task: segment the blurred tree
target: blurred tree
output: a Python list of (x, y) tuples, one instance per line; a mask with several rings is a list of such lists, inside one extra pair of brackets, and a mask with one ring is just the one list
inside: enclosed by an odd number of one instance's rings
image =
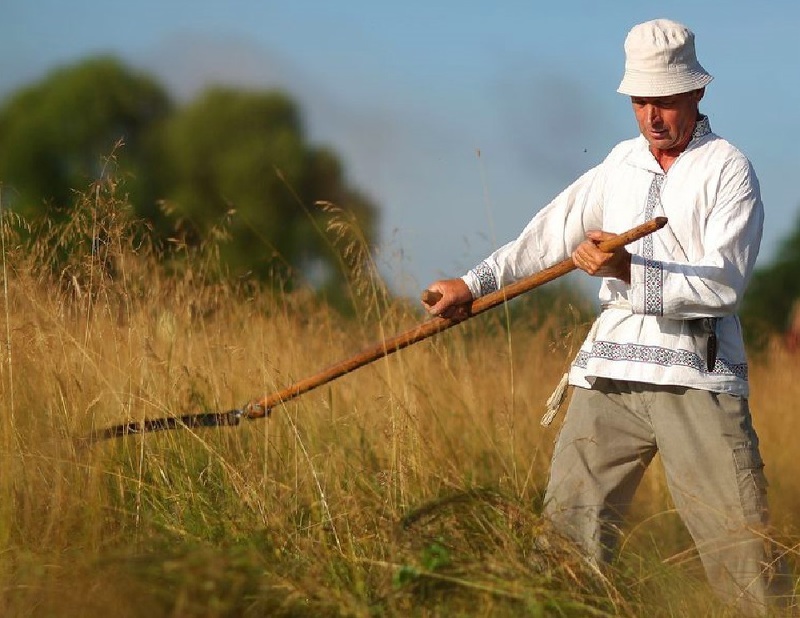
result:
[(369, 201), (347, 186), (339, 160), (330, 150), (307, 145), (297, 107), (287, 96), (279, 92), (246, 92), (214, 87), (187, 107), (174, 114), (165, 126), (159, 183), (168, 188), (164, 200), (166, 210), (181, 222), (181, 240), (193, 245), (207, 237), (223, 219), (227, 219), (226, 231), (234, 241), (222, 245), (222, 257), (235, 273), (250, 271), (261, 277), (278, 275), (281, 281), (289, 281), (298, 270), (319, 286), (342, 283), (346, 273), (337, 262), (343, 247), (334, 248), (336, 234), (327, 233), (325, 228), (330, 217), (314, 203), (318, 201), (332, 202), (344, 212), (353, 216), (352, 223), (358, 227), (358, 233), (345, 234), (344, 242), (357, 241), (358, 234), (368, 245), (375, 239), (376, 209)]
[[(0, 178), (4, 185), (4, 202), (27, 215), (66, 213), (74, 200), (73, 190), (81, 190), (98, 177), (105, 160), (112, 153), (119, 157), (118, 166), (127, 173), (126, 188), (132, 202), (154, 209), (158, 190), (148, 170), (154, 127), (171, 112), (171, 104), (163, 89), (147, 76), (130, 70), (112, 58), (98, 56), (73, 66), (56, 70), (40, 82), (17, 92), (0, 109)], [(121, 141), (125, 147), (115, 150), (115, 145)]]
[(770, 336), (787, 331), (795, 302), (800, 298), (800, 217), (798, 217), (793, 232), (781, 244), (774, 260), (768, 265), (756, 270), (744, 299), (742, 311), (742, 317), (749, 342), (755, 345), (762, 345)]
[[(110, 154), (115, 156), (115, 170), (124, 175), (124, 189), (137, 215), (151, 222), (159, 239), (174, 238), (196, 247), (210, 240), (230, 239), (219, 244), (223, 265), (237, 275), (248, 272), (262, 279), (274, 274), (283, 286), (300, 273), (319, 288), (341, 297), (343, 281), (354, 272), (341, 243), (350, 243), (348, 255), (365, 255), (352, 250), (353, 241), (368, 247), (375, 239), (377, 211), (367, 199), (347, 185), (339, 158), (330, 150), (306, 144), (298, 108), (287, 96), (278, 92), (251, 92), (214, 88), (184, 108), (176, 109), (160, 86), (145, 75), (129, 70), (113, 58), (99, 57), (53, 72), (40, 82), (19, 91), (0, 108), (0, 179), (4, 204), (29, 217), (44, 214), (59, 222), (68, 217), (73, 204), (87, 204), (77, 194), (99, 177)], [(326, 211), (314, 204), (321, 200), (337, 206)], [(326, 229), (332, 222), (332, 212), (341, 219), (331, 232)]]

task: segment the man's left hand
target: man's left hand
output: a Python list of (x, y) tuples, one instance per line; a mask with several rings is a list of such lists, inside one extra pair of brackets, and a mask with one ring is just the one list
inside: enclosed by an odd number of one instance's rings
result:
[(618, 235), (602, 231), (589, 231), (586, 236), (587, 240), (581, 243), (572, 254), (573, 261), (578, 268), (593, 276), (617, 278), (629, 284), (631, 280), (631, 254), (623, 247), (610, 253), (602, 251), (598, 246), (600, 242)]

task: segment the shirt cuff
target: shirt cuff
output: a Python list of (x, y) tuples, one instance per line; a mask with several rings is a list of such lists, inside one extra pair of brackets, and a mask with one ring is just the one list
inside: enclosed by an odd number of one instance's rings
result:
[(483, 261), (470, 271), (462, 278), (469, 288), (474, 298), (480, 297), (499, 290), (498, 278), (487, 261)]
[(465, 283), (468, 287), (472, 295), (473, 299), (478, 299), (481, 295), (481, 290), (480, 281), (474, 271), (470, 271), (461, 278)]

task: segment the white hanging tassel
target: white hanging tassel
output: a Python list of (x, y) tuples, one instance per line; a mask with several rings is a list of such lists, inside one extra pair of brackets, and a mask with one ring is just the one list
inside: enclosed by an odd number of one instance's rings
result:
[(551, 394), (546, 403), (546, 412), (541, 419), (540, 424), (545, 427), (550, 425), (557, 414), (564, 399), (568, 385), (568, 372), (565, 372), (560, 380), (553, 393)]
[[(561, 379), (553, 392), (546, 402), (546, 411), (539, 423), (545, 427), (551, 424), (558, 412), (564, 400), (568, 386), (568, 371), (563, 374)], [(599, 323), (599, 315), (593, 323), (587, 336), (586, 342), (591, 345), (595, 338)]]

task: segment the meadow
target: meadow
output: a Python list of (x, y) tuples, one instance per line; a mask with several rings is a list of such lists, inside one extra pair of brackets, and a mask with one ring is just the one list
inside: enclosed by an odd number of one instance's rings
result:
[[(222, 428), (186, 429), (91, 441), (92, 432), (120, 422), (232, 408), (285, 387), (425, 319), (417, 303), (390, 297), (364, 250), (352, 275), (352, 316), (332, 310), (307, 289), (279, 292), (219, 278), (213, 247), (184, 254), (181, 262), (168, 269), (131, 228), (113, 181), (102, 181), (78, 198), (74, 217), (64, 228), (19, 232), (20, 224), (6, 211), (2, 220), (2, 356), (0, 360), (0, 616), (158, 616), (735, 616), (710, 594), (690, 539), (673, 510), (657, 460), (646, 475), (623, 536), (619, 556), (607, 573), (594, 570), (539, 516), (549, 460), (563, 412), (548, 429), (538, 424), (546, 401), (590, 324), (567, 305), (547, 316), (515, 316), (502, 307), (359, 370), (274, 409), (271, 417)], [(774, 541), (795, 569), (798, 564), (800, 477), (796, 472), (800, 359), (777, 346), (752, 357), (752, 407), (770, 482)]]

